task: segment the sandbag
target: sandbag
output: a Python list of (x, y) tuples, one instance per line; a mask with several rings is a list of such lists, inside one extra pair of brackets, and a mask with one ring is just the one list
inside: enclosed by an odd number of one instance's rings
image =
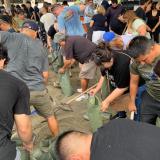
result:
[(58, 73), (58, 70), (63, 66), (63, 62), (62, 49), (59, 47), (57, 47), (52, 53), (52, 60), (51, 65), (52, 63), (52, 70), (56, 73)]
[(110, 85), (106, 77), (104, 77), (104, 79), (101, 90), (101, 97), (103, 101), (110, 93)]
[(69, 96), (73, 95), (73, 89), (71, 85), (69, 73), (68, 71), (64, 71), (66, 72), (63, 74), (58, 73), (60, 74), (58, 74), (59, 80), (60, 85), (63, 93), (65, 96)]
[(88, 113), (87, 113), (89, 118), (90, 124), (93, 132), (95, 132), (97, 129), (98, 128), (102, 126), (103, 124), (103, 122), (100, 111), (100, 103), (98, 97), (94, 96), (90, 96), (88, 102)]

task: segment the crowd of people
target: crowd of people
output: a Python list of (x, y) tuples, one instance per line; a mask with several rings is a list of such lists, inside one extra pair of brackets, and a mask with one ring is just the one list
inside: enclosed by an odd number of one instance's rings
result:
[[(30, 117), (30, 104), (34, 107), (38, 114), (47, 120), (49, 128), (54, 137), (59, 135), (59, 127), (57, 119), (54, 114), (56, 109), (46, 87), (49, 74), (49, 68), (48, 55), (53, 53), (59, 45), (63, 58), (63, 66), (58, 70), (59, 74), (64, 74), (76, 62), (78, 62), (80, 71), (79, 76), (81, 87), (76, 90), (82, 93), (86, 91), (90, 80), (95, 78), (97, 70), (100, 69), (101, 76), (95, 88), (92, 89), (89, 94), (94, 97), (101, 89), (106, 77), (111, 88), (110, 94), (101, 102), (100, 110), (104, 112), (118, 101), (119, 105), (124, 101), (121, 111), (117, 113), (116, 118), (126, 118), (127, 111), (136, 113), (138, 121), (145, 122), (141, 123), (135, 122), (124, 119), (113, 120), (99, 129), (92, 135), (74, 131), (70, 131), (60, 135), (57, 141), (56, 146), (57, 153), (60, 160), (65, 160), (80, 159), (87, 160), (91, 159), (96, 160), (110, 159), (137, 160), (147, 160), (151, 159), (160, 160), (160, 155), (158, 150), (160, 129), (144, 123), (155, 125), (158, 117), (160, 117), (160, 46), (159, 42), (160, 26), (160, 3), (149, 0), (140, 0), (140, 6), (135, 10), (128, 10), (116, 0), (112, 0), (110, 5), (107, 0), (103, 0), (101, 4), (95, 5), (92, 0), (88, 0), (85, 4), (81, 2), (77, 2), (73, 5), (69, 6), (68, 2), (51, 4), (44, 1), (43, 7), (39, 9), (37, 1), (33, 9), (30, 1), (20, 5), (12, 5), (9, 11), (1, 8), (0, 13), (0, 118), (0, 159), (11, 160), (18, 159), (15, 143), (11, 141), (11, 135), (14, 122), (25, 149), (30, 152), (33, 148), (32, 124)], [(79, 100), (87, 99), (89, 95), (83, 94)]]

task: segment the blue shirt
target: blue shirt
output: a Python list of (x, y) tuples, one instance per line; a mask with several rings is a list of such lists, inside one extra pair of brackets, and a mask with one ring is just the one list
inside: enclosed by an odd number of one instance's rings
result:
[[(87, 24), (85, 23), (90, 23), (91, 20), (93, 15), (94, 15), (94, 10), (92, 6), (91, 5), (87, 5), (84, 12), (84, 23)], [(91, 16), (86, 16), (89, 15)]]
[(66, 31), (65, 32), (66, 34), (71, 36), (74, 35), (80, 35), (80, 36), (84, 35), (84, 30), (82, 24), (82, 22), (80, 20), (80, 8), (77, 6), (72, 6), (68, 7), (65, 7), (64, 9), (58, 17), (58, 28), (60, 32)]

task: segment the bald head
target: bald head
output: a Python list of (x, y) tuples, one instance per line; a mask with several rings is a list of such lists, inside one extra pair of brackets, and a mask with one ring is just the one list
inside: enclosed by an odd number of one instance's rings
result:
[(70, 160), (75, 159), (84, 160), (82, 159), (89, 160), (90, 158), (90, 148), (92, 137), (92, 135), (86, 134), (81, 132), (73, 131), (69, 131), (64, 133), (58, 138), (56, 145), (56, 149), (58, 156), (60, 160)]

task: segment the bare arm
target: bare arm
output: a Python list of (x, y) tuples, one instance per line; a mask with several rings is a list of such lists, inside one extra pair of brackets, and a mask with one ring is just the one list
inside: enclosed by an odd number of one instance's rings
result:
[(137, 29), (137, 32), (140, 34), (138, 35), (145, 36), (147, 32), (147, 28), (146, 24), (142, 25)]
[(90, 92), (91, 95), (95, 95), (98, 91), (99, 93), (99, 91), (102, 87), (104, 81), (104, 77), (102, 76), (101, 76), (99, 81), (96, 87), (97, 88), (92, 89)]
[(91, 19), (90, 26), (91, 27), (93, 27), (94, 23), (93, 19), (92, 21)]
[(160, 18), (159, 16), (159, 20), (155, 26), (152, 31), (155, 32), (155, 31), (160, 24)]
[(139, 75), (136, 75), (131, 73), (130, 82), (130, 100), (129, 107), (129, 111), (136, 111), (135, 101), (137, 92), (138, 90), (139, 79)]
[(17, 127), (17, 131), (20, 138), (23, 142), (24, 144), (24, 148), (25, 146), (26, 150), (31, 151), (33, 147), (32, 134), (32, 127), (31, 120), (29, 116), (24, 114), (18, 114), (14, 115), (16, 127)]
[(65, 70), (70, 67), (70, 66), (72, 62), (72, 60), (64, 60), (64, 64), (62, 68)]
[(47, 83), (49, 75), (49, 72), (48, 71), (44, 71), (42, 74), (42, 75), (44, 79), (45, 83)]
[(126, 91), (127, 91), (128, 87), (124, 88), (115, 88), (105, 100), (106, 100), (110, 103), (114, 101), (114, 100), (120, 96)]

